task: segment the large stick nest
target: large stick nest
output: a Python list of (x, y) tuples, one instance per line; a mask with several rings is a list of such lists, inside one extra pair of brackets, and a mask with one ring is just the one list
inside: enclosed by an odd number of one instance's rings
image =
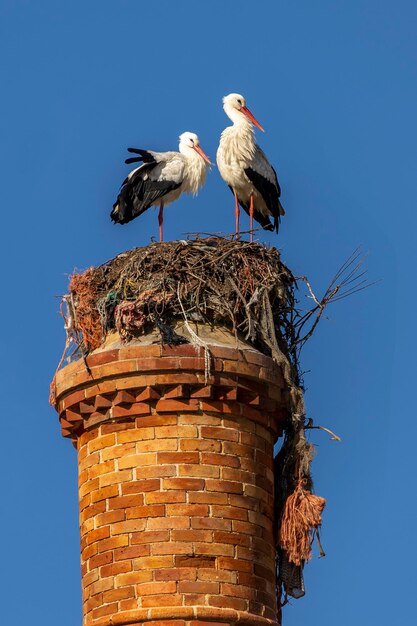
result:
[(258, 244), (215, 237), (153, 244), (123, 253), (99, 267), (89, 269), (82, 274), (74, 273), (70, 281), (70, 294), (64, 298), (68, 308), (66, 319), (67, 330), (84, 354), (100, 346), (109, 331), (117, 330), (125, 341), (146, 332), (153, 326), (160, 329), (163, 341), (174, 343), (180, 340), (169, 326), (178, 319), (226, 326), (265, 353), (277, 359), (283, 353), (296, 365), (292, 348), (294, 336), (293, 325), (296, 281), (289, 269), (281, 262), (279, 250)]

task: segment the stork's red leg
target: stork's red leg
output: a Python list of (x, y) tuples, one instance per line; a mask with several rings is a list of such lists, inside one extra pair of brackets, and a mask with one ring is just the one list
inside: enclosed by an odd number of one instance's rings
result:
[(239, 228), (240, 208), (239, 203), (236, 191), (234, 189), (233, 191), (235, 199), (235, 224), (236, 238), (239, 238)]
[(162, 201), (160, 204), (160, 208), (158, 216), (159, 230), (159, 239), (161, 243), (163, 240), (163, 213), (164, 205)]
[(250, 242), (253, 242), (253, 216), (254, 210), (253, 193), (251, 193), (250, 196), (250, 205), (249, 209), (250, 223)]

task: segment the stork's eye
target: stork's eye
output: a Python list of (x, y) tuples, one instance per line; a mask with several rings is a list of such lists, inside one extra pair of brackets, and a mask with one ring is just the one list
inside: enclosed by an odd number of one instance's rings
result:
[(239, 98), (237, 101), (240, 106), (242, 106), (242, 102)]

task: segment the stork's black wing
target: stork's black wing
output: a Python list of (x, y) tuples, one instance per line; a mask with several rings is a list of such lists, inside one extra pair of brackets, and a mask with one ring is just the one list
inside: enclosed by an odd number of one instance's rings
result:
[(127, 159), (125, 162), (144, 161), (143, 165), (139, 167), (128, 176), (123, 183), (118, 196), (111, 213), (111, 219), (116, 223), (124, 224), (129, 222), (140, 215), (151, 206), (170, 192), (178, 188), (183, 181), (176, 170), (171, 178), (164, 170), (167, 164), (162, 160), (157, 160), (151, 152), (135, 149), (128, 150), (141, 156), (133, 159)]
[[(279, 197), (281, 192), (277, 179), (276, 184), (272, 182), (267, 178), (252, 168), (250, 167), (243, 170), (248, 178), (261, 195), (274, 220), (274, 224), (272, 225), (268, 217), (261, 215), (259, 211), (254, 210), (254, 219), (260, 223), (265, 230), (276, 230), (277, 233), (280, 219), (280, 215), (284, 214), (284, 210), (280, 202)], [(248, 213), (249, 209), (249, 205), (243, 207)], [(270, 166), (274, 174), (275, 178), (277, 177), (274, 169)], [(258, 218), (260, 214), (262, 219)]]

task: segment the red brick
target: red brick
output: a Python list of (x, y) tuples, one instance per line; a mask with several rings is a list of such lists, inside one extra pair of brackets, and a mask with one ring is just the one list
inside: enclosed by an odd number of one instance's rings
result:
[(192, 438), (198, 436), (197, 428), (194, 426), (183, 426), (173, 425), (171, 426), (162, 426), (155, 429), (155, 435), (158, 439), (165, 438)]
[(167, 512), (167, 516), (181, 516), (183, 515), (191, 517), (197, 516), (198, 517), (208, 516), (209, 512), (209, 508), (208, 505), (200, 504), (168, 504), (166, 507)]
[(178, 448), (178, 441), (174, 437), (169, 439), (158, 439), (138, 442), (136, 445), (137, 452), (149, 452), (172, 451), (176, 451)]
[(108, 537), (110, 536), (110, 528), (111, 527), (108, 526), (100, 528), (93, 530), (86, 535), (85, 538), (87, 545)]
[(253, 566), (251, 562), (245, 560), (233, 558), (225, 557), (222, 556), (218, 558), (218, 568), (228, 570), (235, 571), (248, 572), (252, 572)]
[(151, 410), (149, 404), (143, 403), (133, 403), (130, 407), (120, 406), (116, 406), (112, 407), (111, 412), (111, 417), (115, 419), (117, 418), (130, 417), (135, 417), (141, 415), (146, 415), (151, 413)]
[(183, 357), (180, 361), (180, 368), (186, 370), (205, 370), (205, 359), (201, 357)]
[(220, 442), (211, 440), (191, 439), (184, 439), (180, 441), (180, 449), (186, 452), (195, 451), (216, 452), (220, 452), (222, 445)]
[(117, 611), (118, 605), (117, 601), (112, 603), (92, 610), (92, 618), (95, 619), (105, 616)]
[(145, 428), (143, 428), (127, 430), (128, 431), (123, 431), (117, 434), (117, 440), (120, 444), (124, 443), (140, 441), (154, 439), (155, 435), (155, 428), (151, 427)]
[(137, 571), (118, 574), (115, 578), (115, 587), (118, 588), (130, 585), (135, 585), (141, 583), (148, 582), (152, 581), (153, 573), (151, 570), (146, 570), (142, 571)]
[(183, 465), (185, 464), (179, 466), (179, 476), (195, 477), (212, 478), (220, 478), (220, 469), (219, 467), (200, 465)]
[(240, 352), (235, 348), (227, 347), (223, 346), (211, 345), (210, 347), (210, 351), (213, 356), (220, 359), (224, 359), (236, 361), (240, 359)]
[(243, 493), (243, 487), (242, 483), (238, 482), (231, 481), (225, 480), (218, 480), (206, 479), (206, 487), (207, 491), (214, 491), (230, 493)]
[(254, 599), (256, 591), (250, 587), (244, 586), (239, 584), (221, 583), (220, 584), (221, 593), (227, 596), (238, 597), (245, 599)]
[(140, 531), (145, 529), (146, 521), (143, 519), (136, 519), (132, 520), (117, 522), (111, 525), (111, 534), (116, 535), (120, 534)]
[(180, 463), (191, 464), (199, 464), (199, 456), (198, 452), (158, 452), (157, 457), (157, 464), (176, 464)]
[(87, 365), (91, 368), (99, 365), (117, 361), (119, 357), (119, 350), (116, 349), (112, 350), (108, 350), (90, 354), (86, 359)]
[(191, 525), (193, 529), (226, 530), (231, 530), (231, 521), (227, 519), (218, 519), (210, 517), (211, 518), (192, 518)]
[(92, 503), (107, 499), (118, 495), (118, 485), (110, 485), (110, 486), (99, 489), (91, 494), (91, 501)]
[(202, 530), (186, 529), (184, 530), (171, 530), (171, 539), (174, 541), (188, 541), (211, 542), (213, 533), (211, 530)]
[(149, 556), (138, 559), (137, 568), (135, 560), (135, 569), (147, 569), (151, 570), (168, 567), (173, 567), (174, 561), (172, 554), (167, 556)]
[(228, 500), (228, 493), (210, 492), (192, 492), (188, 494), (188, 503), (215, 504), (227, 504)]
[(134, 422), (124, 422), (116, 423), (112, 422), (108, 424), (104, 424), (99, 428), (101, 428), (101, 432), (103, 435), (108, 433), (117, 432), (134, 428), (135, 426)]
[(132, 394), (125, 390), (122, 390), (118, 392), (117, 393), (113, 400), (112, 404), (116, 406), (117, 405), (127, 404), (131, 405), (131, 404), (135, 403), (136, 399), (135, 395)]
[(204, 580), (220, 582), (228, 582), (235, 583), (237, 578), (236, 572), (214, 569), (216, 570), (211, 569), (199, 568), (197, 571), (197, 576), (198, 580)]
[(104, 566), (100, 568), (100, 576), (103, 577), (114, 576), (118, 574), (126, 572), (131, 571), (132, 567), (131, 561), (120, 561), (122, 562), (112, 563)]
[(171, 541), (169, 542), (158, 543), (151, 546), (151, 550), (153, 555), (168, 555), (172, 556), (180, 554), (190, 554), (193, 549), (193, 543), (189, 542), (177, 542)]
[(107, 460), (109, 461), (99, 463), (94, 466), (89, 468), (88, 475), (90, 480), (107, 473), (115, 471), (115, 460)]
[(218, 400), (206, 400), (201, 402), (201, 410), (205, 412), (211, 413), (232, 414), (239, 416), (241, 413), (241, 408), (239, 403), (231, 401), (225, 402)]
[[(183, 601), (183, 596), (174, 594), (169, 595), (167, 594), (162, 595), (157, 595), (147, 596), (142, 598), (142, 607), (146, 608), (150, 607), (173, 606), (181, 606)], [(169, 620), (164, 623), (163, 621), (158, 624), (158, 623), (154, 626), (185, 626), (184, 621), (173, 620)]]
[(179, 490), (183, 489), (189, 491), (200, 491), (204, 489), (205, 485), (205, 480), (201, 479), (191, 478), (168, 478), (163, 480), (164, 489), (174, 489)]
[(212, 398), (213, 394), (213, 387), (212, 385), (208, 385), (206, 386), (201, 387), (198, 389), (192, 389), (191, 393), (191, 397), (194, 398)]
[(127, 468), (131, 468), (152, 465), (156, 464), (156, 453), (148, 453), (146, 454), (136, 454), (128, 455), (123, 458), (119, 458), (118, 464), (119, 470)]
[(216, 564), (216, 557), (207, 555), (205, 556), (185, 555), (179, 555), (175, 557), (175, 563), (176, 567), (202, 568), (211, 569), (215, 568)]
[(101, 458), (103, 462), (109, 459), (113, 459), (122, 457), (127, 456), (131, 453), (135, 453), (134, 452), (136, 448), (135, 443), (124, 443), (126, 444), (119, 445), (112, 447), (107, 448), (101, 451)]
[(93, 401), (89, 400), (89, 401), (80, 402), (77, 413), (78, 412), (84, 416), (82, 417), (86, 417), (91, 414), (95, 412), (94, 403), (94, 399)]
[(104, 526), (116, 522), (121, 521), (125, 519), (125, 514), (124, 510), (116, 510), (112, 511), (108, 511), (100, 514), (96, 516), (95, 521), (96, 527)]
[(189, 385), (186, 385), (180, 384), (168, 390), (165, 390), (164, 396), (164, 399), (179, 398), (189, 398), (190, 394), (190, 389)]
[(178, 587), (179, 593), (191, 593), (214, 594), (218, 594), (219, 592), (220, 586), (218, 582), (199, 581), (191, 582), (193, 581), (180, 581)]
[(100, 553), (122, 547), (126, 547), (129, 543), (129, 537), (125, 535), (118, 535), (120, 536), (113, 537), (100, 541), (99, 549)]
[[(208, 601), (208, 605), (223, 608), (231, 608), (239, 611), (248, 612), (248, 600), (240, 598), (236, 598), (228, 596), (217, 595), (215, 596), (209, 596)], [(274, 615), (274, 622), (276, 619), (276, 612)], [(206, 622), (204, 626), (208, 626)]]
[(98, 437), (88, 443), (88, 449), (89, 453), (91, 453), (109, 446), (113, 446), (115, 443), (115, 434), (109, 434), (104, 436)]
[(136, 419), (136, 428), (149, 427), (154, 427), (163, 426), (174, 425), (178, 423), (178, 417), (175, 415), (153, 415), (149, 416), (141, 417)]
[(242, 545), (246, 547), (249, 547), (251, 543), (250, 538), (246, 535), (242, 535), (238, 533), (233, 533), (221, 531), (214, 531), (213, 536), (213, 541), (219, 543), (224, 543), (232, 545)]
[(161, 354), (163, 357), (168, 356), (172, 356), (176, 357), (181, 356), (190, 356), (194, 357), (198, 353), (198, 349), (196, 349), (194, 345), (187, 343), (189, 344), (171, 345), (165, 345), (161, 346)]
[(101, 501), (91, 506), (87, 506), (80, 514), (80, 523), (83, 523), (85, 520), (93, 517), (100, 513), (105, 511), (106, 507), (106, 503), (105, 501)]
[(145, 500), (146, 504), (150, 504), (159, 503), (164, 504), (181, 503), (186, 501), (186, 492), (182, 491), (169, 491), (165, 492), (150, 492), (145, 494)]
[(157, 356), (160, 356), (161, 352), (161, 346), (158, 344), (149, 344), (145, 345), (133, 345), (121, 347), (119, 351), (119, 359), (121, 360), (133, 358), (141, 359), (142, 358)]
[(177, 472), (176, 466), (172, 465), (164, 465), (160, 466), (156, 465), (155, 466), (143, 467), (138, 467), (136, 471), (136, 477), (139, 479), (164, 478), (176, 476)]
[(240, 462), (239, 457), (225, 454), (212, 453), (206, 452), (208, 453), (203, 452), (201, 455), (201, 461), (203, 464), (212, 465), (229, 466), (227, 467), (237, 468), (240, 466)]
[(198, 400), (194, 399), (184, 400), (164, 400), (162, 399), (157, 402), (155, 409), (157, 413), (162, 413), (166, 412), (170, 413), (181, 412), (197, 412), (199, 409), (199, 404)]
[(85, 396), (85, 392), (84, 390), (80, 390), (70, 394), (64, 397), (61, 401), (64, 409), (65, 409), (80, 402), (84, 400)]
[(148, 386), (136, 395), (136, 401), (139, 402), (145, 402), (153, 400), (157, 400), (160, 398), (160, 394), (157, 390), (152, 387)]
[(229, 519), (242, 520), (247, 521), (248, 512), (244, 509), (230, 506), (222, 506), (212, 505), (212, 513), (213, 517), (217, 517), (225, 519)]
[(112, 402), (108, 397), (98, 394), (100, 395), (95, 396), (94, 401), (94, 407), (96, 411), (109, 408), (112, 406)]
[(131, 534), (131, 541), (132, 545), (139, 544), (147, 543), (168, 542), (170, 537), (170, 533), (169, 530), (161, 530), (157, 531), (144, 531)]
[(156, 570), (154, 574), (156, 581), (177, 581), (181, 580), (196, 581), (196, 568), (163, 568), (165, 569)]
[(108, 551), (93, 557), (89, 559), (88, 564), (90, 572), (92, 569), (106, 565), (112, 562), (113, 560), (113, 553), (112, 551)]
[(126, 510), (126, 519), (150, 518), (153, 517), (160, 517), (165, 515), (165, 505), (161, 504), (155, 504), (153, 505), (149, 505), (134, 507)]
[(124, 496), (112, 498), (109, 503), (109, 509), (125, 509), (131, 507), (136, 507), (143, 504), (143, 494), (137, 494), (139, 495)]
[(144, 480), (139, 480), (128, 483), (122, 484), (122, 494), (144, 493), (142, 492), (156, 491), (160, 489), (160, 478), (156, 479)]
[(81, 544), (81, 557), (83, 562), (87, 561), (89, 559), (94, 556), (98, 553), (98, 543), (95, 543), (83, 549), (83, 547)]
[(146, 544), (140, 545), (121, 548), (114, 550), (114, 560), (118, 561), (122, 561), (130, 559), (134, 559), (136, 558), (145, 556), (149, 554), (149, 546)]
[(176, 583), (173, 581), (167, 581), (165, 582), (156, 582), (140, 584), (137, 587), (138, 594), (141, 596), (154, 595), (163, 593), (166, 594), (171, 594), (176, 592)]
[(135, 589), (132, 585), (132, 587), (125, 587), (115, 590), (111, 590), (103, 593), (103, 603), (107, 603), (120, 600), (122, 599), (135, 597)]
[(121, 470), (112, 472), (99, 476), (99, 484), (100, 488), (105, 487), (109, 485), (127, 482), (132, 480), (132, 470)]
[(211, 415), (199, 413), (197, 414), (195, 413), (191, 415), (179, 415), (178, 420), (179, 425), (209, 425), (218, 426), (221, 422), (221, 416), (217, 415)]
[(82, 498), (86, 495), (98, 489), (99, 487), (99, 479), (97, 478), (93, 480), (89, 480), (83, 483), (79, 488), (79, 497)]
[(220, 556), (233, 556), (234, 552), (234, 547), (233, 545), (214, 543), (195, 543), (195, 552), (202, 555), (205, 554)]
[(183, 517), (175, 516), (167, 517), (163, 517), (149, 518), (146, 526), (148, 530), (169, 529), (180, 529), (189, 528), (190, 524), (190, 519), (187, 517)]

